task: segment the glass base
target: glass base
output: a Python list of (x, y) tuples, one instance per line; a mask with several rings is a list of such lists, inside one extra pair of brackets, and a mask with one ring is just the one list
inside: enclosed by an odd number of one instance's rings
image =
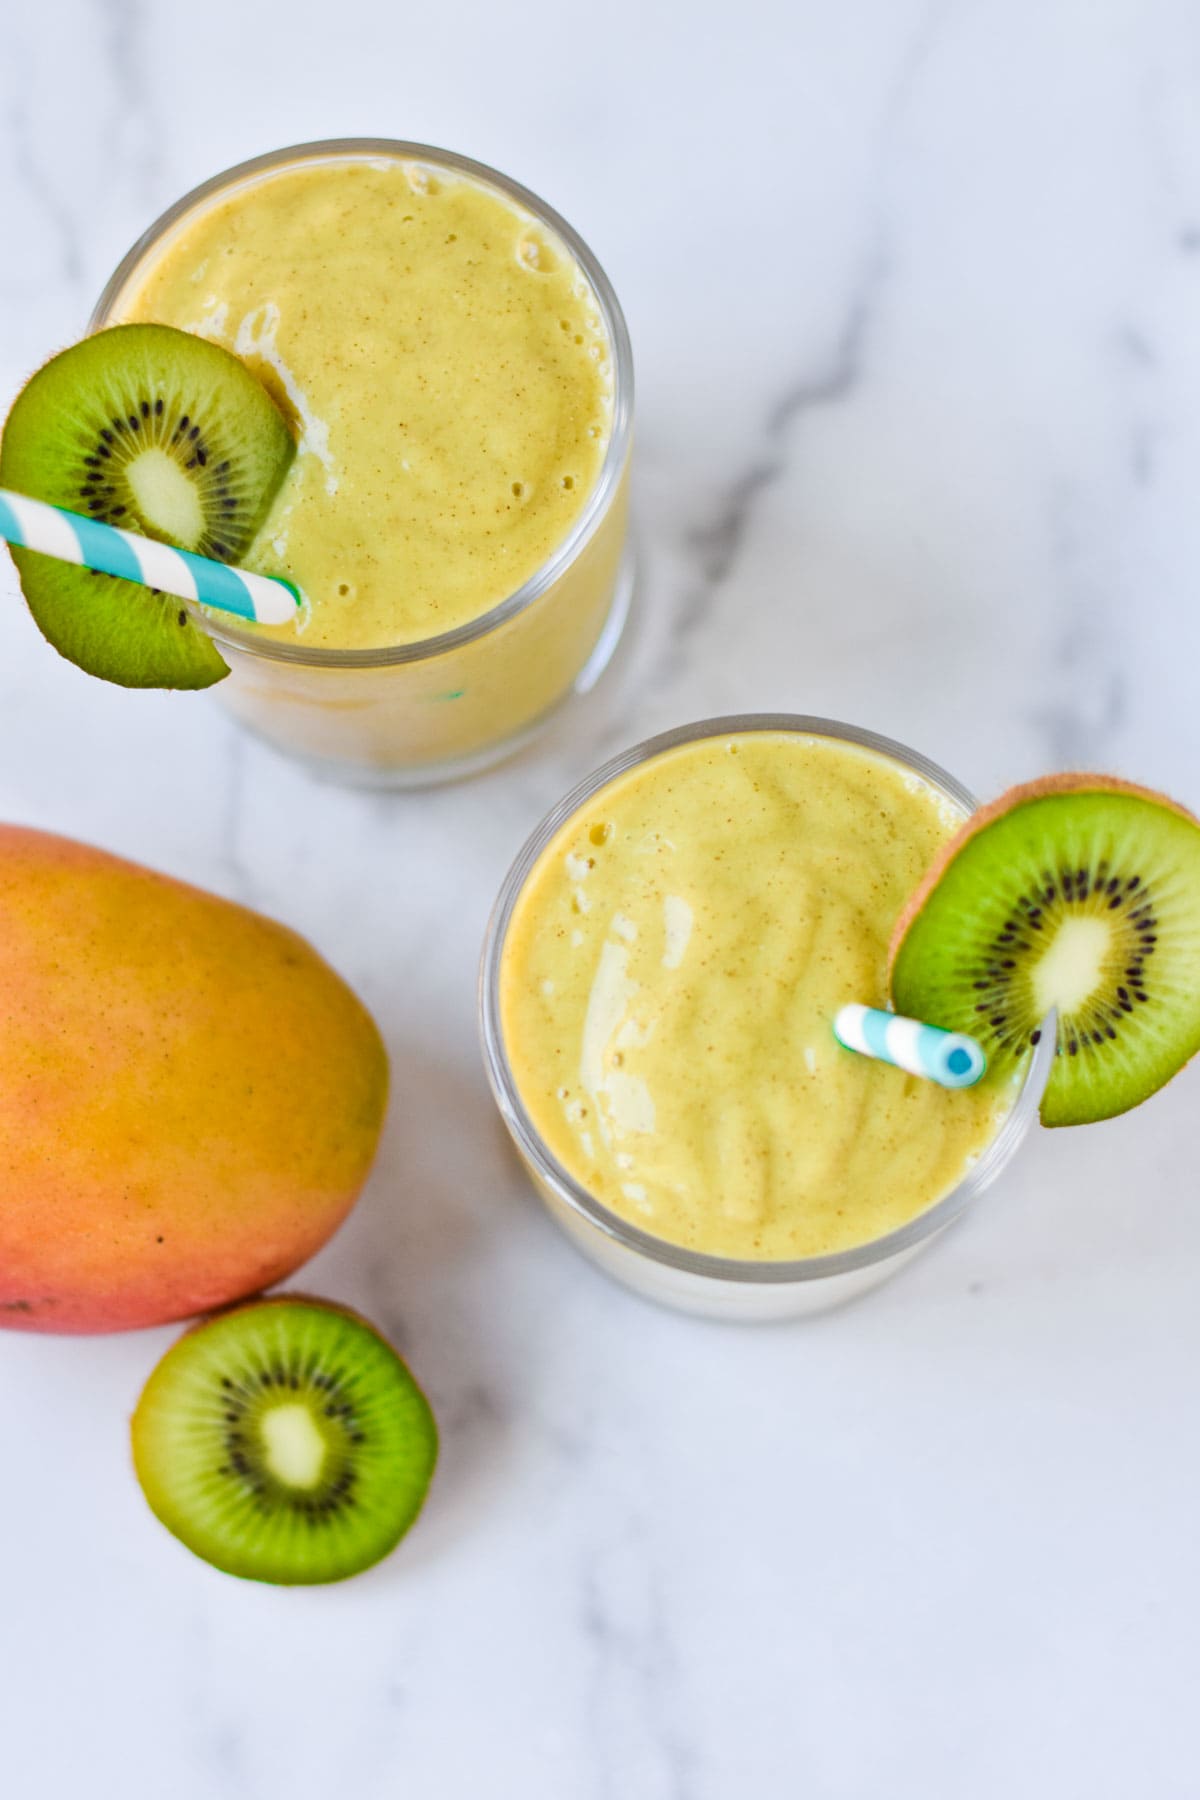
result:
[(940, 1232), (887, 1256), (854, 1269), (803, 1280), (763, 1281), (725, 1280), (652, 1261), (596, 1228), (535, 1180), (537, 1191), (550, 1215), (580, 1253), (610, 1279), (645, 1300), (664, 1308), (724, 1323), (764, 1324), (796, 1321), (842, 1307), (891, 1279), (940, 1236)]
[[(286, 750), (228, 708), (238, 725), (250, 736), (288, 760), (299, 764), (322, 781), (376, 791), (412, 791), (468, 779), (518, 755), (558, 718), (572, 702), (593, 692), (610, 666), (630, 618), (636, 590), (636, 560), (631, 542), (627, 541), (619, 567), (610, 608), (592, 652), (570, 688), (553, 705), (517, 733), (468, 754), (440, 762), (388, 766), (304, 755)], [(213, 697), (222, 702), (220, 686)]]

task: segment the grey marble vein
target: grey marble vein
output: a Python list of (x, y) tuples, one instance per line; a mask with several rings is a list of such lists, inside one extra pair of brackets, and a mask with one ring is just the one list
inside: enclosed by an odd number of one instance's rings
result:
[(1033, 709), (1033, 719), (1045, 737), (1048, 766), (1058, 769), (1094, 768), (1105, 759), (1107, 748), (1126, 715), (1127, 688), (1119, 670), (1098, 666), (1098, 645), (1077, 622), (1066, 622), (1061, 632), (1054, 665), (1060, 676), (1055, 696)]
[(132, 179), (135, 199), (152, 202), (158, 198), (161, 157), (158, 147), (164, 138), (164, 124), (152, 99), (157, 88), (147, 62), (150, 19), (143, 0), (96, 0), (97, 11), (102, 23), (102, 40), (112, 99), (112, 120), (109, 135), (111, 153), (118, 167), (123, 165)]
[(792, 379), (766, 411), (752, 462), (734, 477), (710, 523), (694, 528), (688, 538), (699, 578), (685, 617), (686, 628), (693, 631), (704, 619), (718, 590), (726, 583), (735, 565), (761, 498), (784, 470), (793, 431), (807, 415), (843, 402), (853, 393), (861, 376), (864, 348), (886, 266), (881, 246), (874, 244), (865, 258), (863, 268), (853, 283), (841, 326), (824, 362)]
[(219, 826), (220, 855), (229, 895), (245, 904), (251, 904), (253, 882), (243, 847), (246, 805), (248, 748), (246, 740), (239, 732), (229, 731), (226, 737), (223, 773), (223, 789), (224, 797)]
[(1052, 558), (1061, 599), (1051, 645), (1050, 693), (1029, 711), (1043, 737), (1048, 767), (1058, 768), (1093, 767), (1104, 759), (1128, 712), (1128, 682), (1122, 666), (1120, 641), (1110, 626), (1111, 600), (1106, 577), (1089, 562), (1089, 537), (1073, 498), (1056, 492), (1051, 507)]
[(866, 347), (888, 267), (881, 234), (873, 229), (859, 269), (852, 282), (835, 337), (825, 356), (814, 365), (811, 360), (786, 380), (767, 407), (748, 457), (710, 504), (704, 521), (684, 528), (680, 545), (684, 574), (667, 633), (656, 654), (645, 659), (644, 668), (607, 724), (606, 739), (612, 747), (627, 736), (639, 709), (639, 697), (679, 678), (691, 665), (694, 648), (733, 579), (765, 497), (785, 473), (795, 438), (804, 420), (849, 400), (861, 380)]
[(865, 212), (864, 246), (849, 282), (839, 322), (827, 351), (815, 364), (810, 360), (784, 380), (777, 395), (766, 408), (749, 457), (718, 496), (706, 520), (685, 530), (682, 547), (692, 575), (684, 590), (670, 645), (651, 682), (681, 661), (691, 640), (700, 632), (733, 574), (763, 499), (785, 470), (796, 434), (810, 417), (850, 400), (861, 383), (869, 339), (891, 267), (891, 226), (887, 198), (896, 142), (922, 74), (952, 12), (953, 0), (932, 0), (902, 49), (894, 77), (886, 89), (874, 135), (873, 166)]
[(1135, 488), (1146, 488), (1153, 482), (1164, 439), (1165, 424), (1160, 403), (1151, 401), (1148, 386), (1161, 372), (1161, 353), (1152, 336), (1140, 322), (1129, 320), (1120, 325), (1115, 335), (1115, 347), (1118, 364), (1131, 389), (1132, 397), (1128, 402), (1127, 464)]
[(591, 1658), (590, 1723), (593, 1746), (594, 1790), (599, 1800), (695, 1800), (695, 1757), (687, 1735), (680, 1727), (679, 1662), (659, 1582), (651, 1560), (651, 1548), (644, 1518), (630, 1514), (619, 1539), (589, 1561), (582, 1580), (578, 1621)]
[[(78, 290), (83, 280), (83, 253), (80, 227), (73, 211), (61, 194), (40, 153), (33, 118), (24, 95), (19, 90), (19, 65), (13, 65), (14, 91), (6, 101), (4, 109), (4, 133), (10, 170), (23, 185), (37, 213), (48, 223), (56, 251), (59, 278), (71, 290)], [(6, 281), (0, 264), (0, 287), (15, 286), (16, 282)]]

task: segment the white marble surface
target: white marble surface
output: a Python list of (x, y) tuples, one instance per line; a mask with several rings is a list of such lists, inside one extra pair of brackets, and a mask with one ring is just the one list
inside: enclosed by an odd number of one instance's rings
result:
[(124, 1419), (170, 1331), (79, 1341), (6, 1335), (0, 1343), (3, 1787), (12, 1793), (448, 1800), (686, 1800), (1192, 1797), (1200, 1567), (1195, 1384), (1200, 1332), (1195, 1070), (1136, 1115), (1086, 1133), (1042, 1134), (983, 1208), (888, 1289), (820, 1323), (752, 1331), (662, 1315), (603, 1282), (536, 1211), (500, 1138), (475, 1050), (473, 969), (490, 899), (523, 834), (572, 778), (637, 735), (721, 709), (784, 707), (848, 717), (917, 744), (982, 791), (1064, 762), (1110, 765), (1200, 804), (1200, 507), (1200, 16), (1188, 0), (743, 0), (737, 5), (427, 5), (52, 0), (7, 9), (0, 74), (0, 399), (80, 326), (115, 259), (162, 205), (217, 168), (283, 142), (358, 132), (425, 138), (489, 159), (547, 195), (592, 241), (626, 303), (639, 362), (642, 610), (632, 656), (609, 699), (517, 765), (455, 790), (390, 800), (324, 788), (240, 737), (208, 698), (132, 696), (87, 681), (44, 648), (0, 571), (0, 815), (83, 836), (272, 911), (312, 937), (373, 1005), (394, 1056), (395, 1098), (381, 1163), (361, 1207), (304, 1281), (363, 1307), (398, 1337), (444, 1422), (444, 1459), (426, 1518), (378, 1573), (329, 1591), (273, 1591), (228, 1580), (185, 1555), (147, 1514), (127, 1463)]

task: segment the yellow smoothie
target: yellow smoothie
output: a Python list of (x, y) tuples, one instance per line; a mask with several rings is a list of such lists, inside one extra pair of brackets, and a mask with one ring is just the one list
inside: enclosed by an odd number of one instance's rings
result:
[(207, 624), (234, 674), (218, 691), (235, 712), (282, 747), (364, 778), (403, 781), (479, 765), (529, 730), (606, 658), (621, 617), (629, 392), (628, 350), (618, 309), (595, 263), (490, 172), (406, 147), (331, 145), (283, 154), (270, 166), (239, 170), (168, 223), (118, 278), (96, 323), (155, 320), (205, 335), (233, 350), (267, 383), (294, 424), (299, 451), (262, 531), (243, 561), (257, 571), (288, 574), (305, 598), (293, 625), (242, 628), (210, 614)]
[(945, 796), (895, 761), (839, 740), (784, 731), (752, 731), (680, 744), (617, 777), (574, 814), (542, 853), (515, 903), (500, 958), (499, 1016), (505, 1052), (526, 1113), (558, 1162), (608, 1209), (655, 1236), (697, 1251), (743, 1259), (798, 1259), (861, 1245), (908, 1222), (955, 1186), (995, 1135), (1014, 1097), (1012, 1082), (990, 1074), (975, 1088), (951, 1092), (840, 1048), (830, 1022), (845, 1001), (886, 1005), (886, 948), (897, 914), (962, 814)]
[(531, 576), (568, 533), (596, 481), (609, 437), (612, 389), (610, 352), (595, 297), (563, 246), (495, 191), (408, 162), (315, 163), (281, 171), (203, 211), (150, 265), (122, 308), (122, 318), (162, 321), (213, 339), (238, 353), (267, 380), (295, 421), (300, 452), (248, 561), (251, 567), (289, 572), (310, 603), (289, 630), (311, 643), (354, 649), (401, 643), (449, 631), (489, 610)]

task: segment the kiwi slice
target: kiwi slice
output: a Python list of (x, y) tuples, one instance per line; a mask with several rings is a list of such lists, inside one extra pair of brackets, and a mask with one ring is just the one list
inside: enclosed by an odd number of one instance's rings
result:
[(1014, 788), (968, 821), (931, 868), (896, 925), (889, 956), (891, 994), (896, 1011), (977, 1036), (994, 1062), (1014, 1064), (1029, 1053), (1051, 1008), (1057, 1009), (1057, 1053), (1040, 1112), (1047, 1126), (1082, 1124), (1114, 1116), (1140, 1103), (1170, 1079), (1200, 1047), (1200, 820), (1160, 794), (1102, 775), (1064, 774)]
[[(58, 355), (35, 374), (15, 401), (0, 441), (0, 485), (219, 561), (235, 562), (255, 536), (295, 453), (291, 434), (272, 398), (238, 358), (219, 346), (173, 327), (139, 323), (103, 330)], [(77, 568), (28, 549), (11, 549), (29, 608), (44, 636), (60, 653), (91, 674), (128, 687), (203, 688), (229, 672), (215, 646), (178, 599), (127, 581)]]
[(437, 1455), (437, 1430), (427, 1402), (401, 1359), (366, 1320), (341, 1307), (300, 1295), (285, 1295), (227, 1311), (197, 1325), (171, 1348), (152, 1373), (131, 1421), (134, 1463), (144, 1494), (157, 1517), (195, 1554), (230, 1574), (277, 1584), (309, 1584), (340, 1580), (372, 1565), (392, 1549), (420, 1513)]

